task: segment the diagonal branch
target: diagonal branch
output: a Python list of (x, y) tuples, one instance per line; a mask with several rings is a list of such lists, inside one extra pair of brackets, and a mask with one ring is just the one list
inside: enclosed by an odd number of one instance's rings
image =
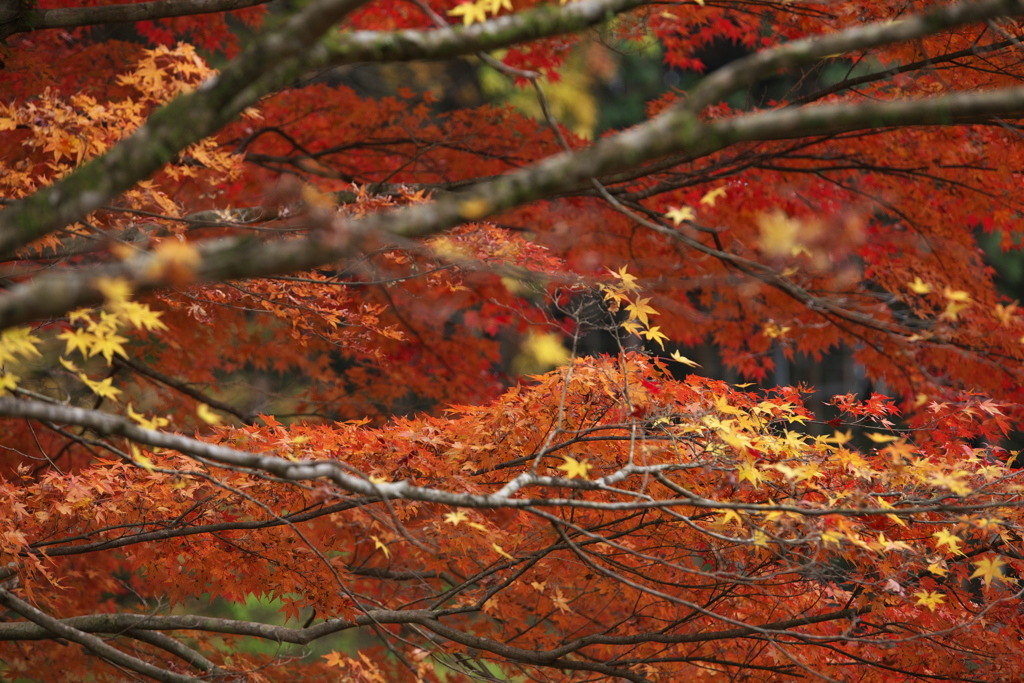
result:
[[(602, 175), (622, 172), (675, 152), (684, 152), (691, 161), (742, 142), (787, 139), (890, 127), (986, 123), (991, 117), (1015, 118), (1024, 115), (1024, 87), (975, 93), (961, 93), (924, 100), (855, 104), (835, 104), (778, 110), (704, 123), (685, 109), (673, 109), (647, 123), (604, 140), (583, 151), (554, 156), (525, 169), (477, 185), (458, 195), (444, 195), (433, 203), (416, 205), (352, 220), (338, 216), (326, 225), (319, 225), (307, 238), (260, 242), (250, 237), (209, 242), (201, 245), (201, 261), (195, 271), (197, 283), (278, 275), (312, 269), (358, 253), (367, 239), (417, 238), (444, 231), (468, 220), (476, 220), (536, 200), (551, 197)], [(74, 308), (99, 304), (104, 298), (96, 283), (104, 278), (125, 278), (140, 292), (167, 286), (153, 275), (162, 269), (152, 267), (152, 254), (143, 254), (133, 259), (97, 268), (48, 275), (16, 287), (0, 298), (0, 329), (27, 322), (59, 316)]]
[(331, 48), (317, 41), (332, 25), (367, 0), (318, 0), (288, 21), (282, 28), (266, 35), (232, 61), (220, 73), (195, 91), (180, 96), (152, 115), (147, 123), (104, 155), (88, 163), (57, 183), (9, 206), (0, 215), (0, 255), (9, 256), (15, 250), (40, 237), (80, 219), (164, 166), (178, 151), (216, 132), (248, 107), (255, 105), (263, 97), (285, 86), (307, 70), (345, 63), (446, 57), (500, 47), (540, 37), (570, 32), (605, 21), (616, 13), (640, 5), (642, 0), (590, 0), (567, 7), (543, 7), (464, 28), (449, 28), (426, 31), (352, 32)]
[(54, 636), (78, 643), (98, 656), (114, 664), (147, 676), (163, 683), (201, 683), (202, 679), (178, 674), (154, 666), (121, 651), (107, 644), (100, 638), (75, 628), (46, 614), (20, 599), (8, 590), (0, 588), (0, 603), (29, 620)]

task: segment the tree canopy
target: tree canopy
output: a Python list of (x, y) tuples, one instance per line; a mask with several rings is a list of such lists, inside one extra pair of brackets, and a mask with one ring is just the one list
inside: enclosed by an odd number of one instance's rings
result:
[[(1007, 438), (1024, 416), (1024, 315), (1000, 291), (978, 240), (985, 233), (1015, 251), (1024, 204), (1024, 2), (637, 0), (310, 0), (272, 9), (259, 0), (168, 0), (112, 5), (13, 2), (0, 5), (0, 424), (0, 666), (6, 680), (309, 681), (1003, 681), (1024, 679), (1022, 473)], [(634, 53), (660, 54), (667, 86), (647, 101), (645, 119), (625, 129), (601, 130), (592, 93)], [(827, 397), (827, 413), (810, 408), (811, 386), (767, 386), (780, 359), (820, 359), (844, 348), (878, 390)], [(737, 383), (706, 376), (687, 353), (709, 344)]]

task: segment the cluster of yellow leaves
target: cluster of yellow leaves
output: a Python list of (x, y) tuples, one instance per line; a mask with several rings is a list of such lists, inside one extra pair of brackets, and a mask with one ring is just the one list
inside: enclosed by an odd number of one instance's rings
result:
[(12, 366), (16, 365), (22, 360), (40, 356), (37, 346), (41, 340), (37, 337), (26, 327), (8, 329), (0, 335), (0, 395), (15, 389), (21, 378), (11, 370)]
[(627, 320), (621, 323), (621, 327), (628, 332), (656, 342), (664, 350), (664, 341), (668, 340), (667, 336), (661, 332), (660, 326), (651, 326), (650, 316), (659, 315), (659, 312), (650, 306), (651, 297), (641, 297), (636, 277), (627, 272), (627, 265), (610, 273), (619, 281), (609, 284), (605, 284), (601, 286), (605, 299), (613, 313), (623, 310), (627, 313)]
[(68, 356), (77, 351), (84, 360), (101, 355), (109, 366), (115, 354), (128, 358), (123, 345), (129, 340), (118, 332), (128, 327), (150, 331), (167, 330), (166, 326), (159, 319), (161, 314), (150, 309), (148, 305), (130, 300), (131, 290), (129, 283), (121, 279), (105, 279), (97, 282), (96, 286), (103, 292), (107, 300), (104, 311), (78, 310), (69, 314), (69, 322), (76, 326), (57, 335), (58, 339), (66, 342), (66, 348), (59, 362), (69, 371), (75, 373), (92, 392), (104, 398), (116, 399), (121, 390), (112, 386), (112, 377), (93, 381)]
[(464, 25), (468, 26), (474, 23), (486, 21), (488, 13), (496, 17), (502, 10), (513, 11), (512, 0), (471, 0), (461, 4), (448, 12), (450, 16), (461, 17)]

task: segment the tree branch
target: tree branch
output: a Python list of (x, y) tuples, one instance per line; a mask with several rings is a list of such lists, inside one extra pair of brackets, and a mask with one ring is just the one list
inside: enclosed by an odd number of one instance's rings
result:
[(201, 441), (180, 435), (142, 428), (130, 420), (98, 411), (7, 396), (0, 398), (0, 415), (82, 426), (104, 436), (117, 435), (151, 447), (171, 449), (209, 463), (267, 473), (288, 481), (298, 482), (326, 479), (345, 491), (366, 496), (368, 502), (390, 500), (422, 501), (457, 507), (484, 509), (507, 508), (523, 509), (549, 507), (572, 507), (607, 510), (633, 510), (682, 507), (759, 512), (788, 512), (807, 517), (834, 515), (857, 516), (910, 516), (924, 513), (945, 512), (955, 513), (1012, 507), (1013, 503), (1001, 502), (968, 503), (951, 505), (943, 503), (945, 496), (919, 500), (900, 508), (828, 508), (782, 504), (741, 503), (729, 500), (719, 501), (688, 493), (676, 499), (655, 500), (646, 496), (623, 502), (600, 502), (573, 495), (569, 497), (514, 498), (515, 494), (528, 487), (562, 488), (571, 491), (604, 490), (632, 476), (646, 476), (676, 470), (682, 466), (670, 464), (646, 466), (630, 464), (607, 476), (595, 480), (567, 479), (523, 472), (497, 492), (490, 494), (459, 493), (413, 484), (407, 481), (377, 483), (353, 474), (344, 463), (333, 460), (298, 460), (242, 451)]
[[(445, 195), (433, 203), (416, 205), (352, 220), (336, 217), (331, 224), (318, 226), (307, 238), (260, 242), (249, 236), (200, 244), (201, 262), (195, 270), (197, 283), (270, 276), (312, 269), (358, 253), (367, 239), (418, 238), (443, 231), (469, 220), (476, 220), (532, 201), (547, 198), (601, 175), (621, 172), (674, 152), (685, 152), (691, 160), (708, 155), (740, 142), (788, 139), (897, 126), (970, 124), (985, 123), (989, 117), (1019, 117), (1024, 111), (1024, 87), (976, 93), (963, 93), (916, 101), (826, 105), (772, 111), (702, 124), (687, 109), (673, 109), (645, 124), (603, 140), (586, 150), (558, 155), (527, 168), (475, 186), (457, 195)], [(59, 316), (75, 308), (100, 304), (104, 296), (96, 284), (103, 279), (122, 278), (131, 282), (135, 291), (141, 292), (167, 286), (153, 275), (162, 269), (152, 267), (153, 254), (143, 254), (130, 260), (88, 270), (48, 275), (16, 287), (0, 298), (0, 329), (27, 322)]]
[(98, 656), (110, 662), (154, 679), (163, 683), (202, 683), (202, 679), (178, 674), (156, 667), (123, 652), (107, 644), (99, 637), (92, 635), (51, 617), (18, 598), (8, 590), (0, 588), (0, 603), (21, 615), (54, 637), (54, 636), (78, 643)]
[(339, 19), (366, 0), (318, 0), (287, 22), (282, 28), (266, 35), (232, 61), (221, 72), (194, 91), (180, 96), (153, 114), (145, 124), (103, 156), (89, 162), (55, 184), (9, 206), (0, 215), (0, 258), (9, 257), (13, 251), (55, 230), (80, 219), (164, 166), (177, 152), (219, 130), (242, 111), (287, 84), (307, 69), (369, 60), (390, 61), (419, 58), (440, 58), (504, 46), (538, 37), (570, 32), (605, 20), (618, 11), (637, 6), (641, 0), (590, 0), (567, 7), (544, 7), (464, 28), (450, 28), (416, 32), (359, 32), (332, 49), (316, 41)]
[(175, 17), (225, 12), (266, 4), (269, 0), (157, 0), (142, 3), (91, 7), (70, 7), (50, 9), (34, 9), (0, 27), (0, 41), (18, 33), (57, 28), (70, 28), (105, 24), (128, 23)]

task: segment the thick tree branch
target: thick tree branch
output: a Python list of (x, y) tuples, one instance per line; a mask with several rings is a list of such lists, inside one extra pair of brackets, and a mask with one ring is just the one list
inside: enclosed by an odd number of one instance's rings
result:
[[(83, 633), (114, 633), (142, 631), (199, 631), (252, 637), (293, 644), (305, 645), (318, 639), (344, 630), (378, 624), (419, 624), (428, 626), (438, 634), (466, 645), (492, 651), (515, 660), (543, 663), (559, 660), (589, 645), (633, 645), (648, 642), (667, 644), (687, 644), (720, 641), (768, 634), (799, 637), (803, 634), (792, 630), (803, 626), (846, 620), (869, 611), (870, 607), (860, 607), (716, 631), (693, 633), (650, 632), (621, 636), (598, 634), (581, 637), (552, 650), (540, 652), (509, 646), (503, 651), (492, 650), (489, 639), (470, 636), (439, 622), (449, 610), (373, 610), (350, 619), (333, 619), (305, 628), (297, 628), (245, 621), (195, 615), (179, 615), (157, 616), (137, 614), (105, 614), (71, 617), (58, 622)], [(0, 623), (0, 641), (51, 639), (55, 632), (31, 622)]]
[(645, 466), (630, 464), (607, 476), (594, 480), (566, 479), (523, 472), (494, 494), (460, 493), (416, 485), (406, 481), (377, 483), (356, 475), (342, 462), (331, 460), (294, 460), (212, 444), (176, 434), (142, 428), (130, 420), (98, 411), (33, 400), (0, 396), (0, 415), (82, 426), (104, 436), (120, 436), (151, 447), (171, 449), (209, 463), (267, 473), (284, 480), (296, 482), (326, 479), (345, 491), (365, 496), (367, 501), (402, 500), (430, 502), (444, 505), (479, 509), (569, 507), (609, 510), (630, 510), (685, 507), (718, 510), (738, 510), (756, 512), (788, 512), (807, 517), (834, 515), (863, 516), (913, 515), (936, 512), (963, 512), (1012, 507), (1013, 503), (997, 501), (947, 505), (945, 495), (918, 500), (898, 508), (834, 508), (785, 504), (770, 505), (710, 499), (685, 491), (677, 499), (655, 500), (645, 495), (623, 502), (601, 502), (577, 496), (565, 497), (515, 498), (517, 492), (532, 487), (546, 487), (578, 492), (592, 490), (607, 491), (630, 477), (653, 475), (687, 468), (672, 464)]
[(9, 206), (0, 215), (0, 253), (7, 254), (39, 237), (81, 218), (165, 165), (176, 153), (216, 131), (261, 97), (289, 82), (301, 73), (304, 55), (328, 29), (366, 0), (317, 0), (295, 15), (279, 29), (262, 37), (225, 67), (219, 75), (208, 80), (196, 90), (181, 96), (153, 114), (143, 126), (103, 156), (88, 163), (53, 185)]
[(0, 588), (0, 603), (42, 628), (53, 637), (59, 637), (79, 644), (103, 659), (130, 670), (147, 676), (163, 683), (201, 683), (203, 679), (177, 674), (154, 666), (127, 654), (107, 644), (99, 637), (92, 635), (51, 617), (18, 598), (8, 590)]
[[(352, 220), (338, 218), (303, 239), (260, 242), (250, 237), (203, 244), (195, 281), (206, 282), (286, 274), (318, 267), (358, 253), (367, 239), (417, 238), (447, 230), (467, 220), (476, 220), (529, 202), (550, 197), (596, 177), (621, 172), (676, 152), (685, 152), (691, 160), (717, 152), (735, 143), (798, 138), (896, 126), (941, 125), (984, 122), (991, 117), (1014, 118), (1024, 113), (1024, 87), (977, 93), (962, 93), (924, 100), (855, 104), (837, 104), (778, 110), (706, 123), (701, 122), (686, 109), (674, 109), (642, 125), (602, 141), (587, 150), (551, 157), (533, 166), (481, 184), (456, 195), (445, 195), (436, 201)], [(104, 301), (96, 282), (104, 278), (126, 278), (138, 292), (167, 286), (153, 275), (162, 269), (152, 267), (153, 255), (145, 254), (131, 260), (103, 267), (40, 277), (0, 297), (0, 329), (30, 321), (53, 318), (77, 307), (95, 305)]]
[(604, 21), (619, 12), (641, 4), (639, 0), (590, 0), (565, 7), (543, 7), (465, 28), (452, 28), (404, 32), (358, 32), (332, 48), (316, 42), (336, 21), (366, 0), (319, 0), (292, 18), (282, 28), (263, 37), (195, 91), (177, 98), (151, 116), (147, 123), (100, 158), (91, 161), (57, 183), (11, 205), (0, 214), (0, 256), (9, 257), (13, 251), (46, 234), (78, 220), (165, 165), (178, 151), (212, 134), (264, 96), (289, 84), (306, 69), (371, 60), (388, 61), (421, 58), (440, 58), (494, 48), (544, 36), (570, 32)]
[(271, 0), (156, 0), (142, 3), (88, 7), (69, 7), (50, 9), (33, 9), (9, 23), (0, 26), (0, 41), (16, 33), (59, 28), (70, 28), (105, 24), (128, 23), (175, 17), (233, 11), (267, 3)]
[(217, 675), (225, 675), (225, 671), (200, 653), (177, 640), (159, 632), (141, 629), (130, 629), (124, 632), (127, 636), (136, 640), (147, 643), (171, 653), (201, 671)]

